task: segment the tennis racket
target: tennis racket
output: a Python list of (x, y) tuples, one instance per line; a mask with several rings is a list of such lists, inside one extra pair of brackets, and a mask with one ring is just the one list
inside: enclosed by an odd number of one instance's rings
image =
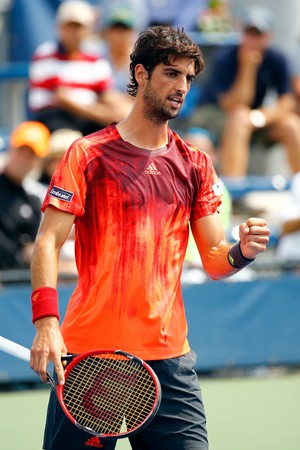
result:
[[(159, 407), (161, 399), (161, 389), (159, 381), (154, 371), (147, 363), (136, 357), (120, 350), (99, 350), (80, 354), (63, 356), (62, 360), (69, 362), (65, 370), (65, 385), (57, 385), (51, 375), (47, 374), (49, 382), (56, 391), (57, 396), (64, 413), (76, 426), (85, 431), (102, 438), (121, 438), (130, 436), (146, 427), (154, 417)], [(30, 350), (12, 341), (0, 336), (0, 350), (29, 362), (30, 358)]]

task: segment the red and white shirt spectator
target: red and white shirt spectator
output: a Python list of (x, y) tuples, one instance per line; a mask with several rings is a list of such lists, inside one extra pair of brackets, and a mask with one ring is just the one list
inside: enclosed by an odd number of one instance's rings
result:
[(77, 53), (75, 58), (64, 51), (63, 47), (59, 43), (51, 42), (46, 42), (37, 48), (32, 60), (29, 73), (30, 88), (29, 93), (29, 106), (31, 110), (36, 111), (45, 108), (56, 106), (56, 90), (63, 87), (68, 88), (68, 92), (71, 98), (80, 103), (87, 105), (97, 101), (99, 95), (106, 90), (112, 87), (113, 83), (112, 76), (112, 70), (108, 61), (100, 57), (96, 54), (91, 54), (81, 51)]

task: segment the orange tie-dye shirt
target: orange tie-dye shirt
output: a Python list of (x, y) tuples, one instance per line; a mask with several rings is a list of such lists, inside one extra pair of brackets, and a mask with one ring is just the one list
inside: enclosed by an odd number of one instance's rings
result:
[(70, 299), (61, 329), (69, 352), (81, 352), (93, 349), (121, 349), (132, 353), (146, 360), (176, 357), (189, 351), (187, 336), (187, 327), (180, 280), (188, 239), (188, 225), (190, 221), (214, 213), (220, 203), (220, 197), (214, 193), (213, 185), (216, 181), (216, 175), (209, 156), (181, 140), (176, 133), (169, 130), (169, 144), (164, 148), (153, 151), (138, 148), (122, 140), (114, 124), (102, 130), (74, 142), (57, 168), (50, 185), (43, 206), (43, 211), (50, 205), (75, 215), (75, 249), (79, 278), (78, 283)]

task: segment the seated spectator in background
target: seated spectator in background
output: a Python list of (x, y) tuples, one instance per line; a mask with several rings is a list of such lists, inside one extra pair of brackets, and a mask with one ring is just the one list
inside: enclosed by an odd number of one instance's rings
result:
[(33, 192), (28, 190), (25, 186), (25, 180), (27, 175), (37, 167), (41, 159), (47, 155), (49, 148), (50, 133), (46, 126), (38, 122), (32, 121), (28, 121), (20, 124), (12, 133), (10, 137), (10, 143), (5, 164), (2, 172), (0, 175), (0, 270), (7, 269), (28, 268), (33, 248), (33, 243), (40, 223), (41, 215), (41, 199)]
[(85, 135), (96, 131), (113, 121), (118, 122), (128, 114), (130, 106), (127, 102), (123, 102), (123, 95), (114, 88), (111, 67), (108, 61), (96, 54), (89, 53), (82, 49), (85, 39), (94, 31), (95, 15), (92, 6), (82, 0), (72, 0), (61, 3), (57, 11), (56, 18), (58, 42), (47, 42), (38, 47), (33, 56), (29, 71), (29, 92), (28, 96), (29, 108), (34, 119), (43, 122), (52, 132), (61, 128), (75, 129)]
[(68, 129), (58, 129), (51, 134), (49, 146), (49, 152), (47, 156), (42, 160), (41, 165), (41, 172), (38, 181), (45, 186), (45, 195), (53, 174), (59, 162), (72, 143), (78, 138), (82, 137), (82, 133), (80, 131)]
[[(203, 90), (200, 105), (190, 120), (192, 125), (208, 129), (214, 135), (219, 138), (219, 172), (221, 177), (241, 177), (246, 175), (248, 170), (249, 148), (252, 140), (260, 139), (266, 146), (276, 142), (283, 144), (285, 148), (292, 173), (300, 172), (300, 119), (294, 112), (294, 100), (292, 96), (286, 56), (277, 49), (271, 46), (271, 41), (273, 22), (272, 14), (268, 9), (261, 6), (251, 6), (247, 10), (242, 20), (242, 31), (241, 40), (239, 44), (219, 48), (212, 59), (210, 67), (211, 71)], [(273, 92), (275, 97), (269, 105), (266, 101), (268, 93)]]
[(139, 26), (139, 18), (136, 14), (134, 8), (127, 4), (121, 5), (112, 2), (103, 13), (100, 23), (100, 32), (99, 32), (103, 47), (102, 52), (103, 56), (109, 61), (112, 67), (115, 86), (122, 92), (126, 94), (128, 101), (132, 102), (132, 98), (126, 93), (126, 87), (129, 81), (129, 73), (130, 55), (132, 51), (134, 43), (137, 37)]
[(133, 17), (134, 22), (136, 26), (138, 33), (145, 29), (149, 24), (148, 0), (98, 0), (100, 6), (98, 16), (99, 14), (99, 23), (102, 24), (104, 19), (114, 11), (122, 9), (130, 10)]

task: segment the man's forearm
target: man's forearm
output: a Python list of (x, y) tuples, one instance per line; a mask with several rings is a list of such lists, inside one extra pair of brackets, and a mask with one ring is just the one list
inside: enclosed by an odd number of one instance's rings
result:
[(254, 51), (250, 51), (246, 48), (241, 47), (238, 51), (238, 59), (237, 63), (238, 65), (234, 81), (229, 90), (221, 96), (220, 100), (221, 106), (225, 109), (230, 109), (237, 105), (252, 106), (256, 92), (256, 88), (257, 72), (262, 59), (260, 52)]
[(246, 106), (250, 106), (253, 102), (255, 96), (256, 86), (256, 71), (251, 70), (247, 71), (242, 68), (240, 68), (233, 84), (229, 91), (220, 95), (220, 105), (225, 109), (230, 109), (237, 105), (241, 104)]
[(240, 270), (240, 268), (232, 266), (229, 262), (228, 254), (232, 246), (229, 244), (218, 247), (211, 248), (202, 258), (203, 267), (205, 271), (211, 279), (217, 280), (227, 278), (234, 274)]
[(55, 249), (51, 243), (45, 242), (41, 240), (37, 239), (35, 245), (32, 257), (31, 264), (31, 281), (32, 289), (34, 290), (43, 286), (47, 286), (49, 287), (56, 288), (57, 283), (58, 269), (58, 263), (59, 257), (58, 253)]
[(113, 122), (118, 122), (126, 117), (129, 113), (132, 106), (132, 102), (126, 96), (121, 93), (113, 93), (110, 99), (106, 101), (106, 100), (95, 102), (91, 104), (81, 104), (75, 101), (63, 92), (57, 94), (58, 101), (58, 106), (63, 109), (73, 114), (99, 124), (100, 125), (107, 125)]

